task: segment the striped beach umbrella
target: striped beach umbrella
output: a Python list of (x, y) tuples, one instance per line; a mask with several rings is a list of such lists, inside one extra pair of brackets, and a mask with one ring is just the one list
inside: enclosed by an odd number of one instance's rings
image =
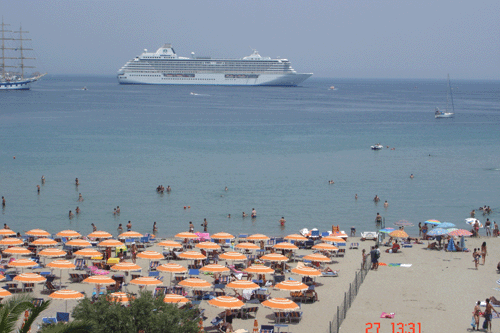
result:
[(206, 256), (199, 252), (193, 251), (185, 251), (187, 252), (182, 252), (177, 256), (180, 258), (184, 259), (197, 260), (201, 260), (206, 259)]
[(276, 253), (271, 253), (260, 257), (260, 260), (266, 261), (277, 262), (285, 262), (289, 261), (289, 258), (283, 255)]
[(66, 255), (67, 253), (68, 252), (55, 248), (46, 248), (39, 252), (38, 251), (38, 255), (48, 257), (61, 257)]
[(40, 238), (35, 240), (29, 245), (38, 246), (54, 246), (58, 244), (58, 242), (52, 239), (48, 238)]
[(114, 265), (110, 268), (110, 270), (117, 271), (139, 271), (142, 269), (141, 266), (131, 262), (121, 262)]
[(50, 298), (58, 300), (64, 300), (66, 304), (66, 310), (65, 310), (67, 313), (67, 302), (70, 300), (80, 300), (86, 297), (81, 293), (77, 291), (65, 289), (63, 289), (55, 292), (49, 295)]
[(182, 248), (182, 244), (179, 243), (174, 241), (166, 240), (164, 241), (160, 241), (162, 242), (157, 243), (158, 246), (170, 248)]
[(256, 250), (260, 249), (260, 246), (259, 246), (254, 243), (244, 242), (236, 245), (235, 248), (239, 249), (252, 250)]
[(212, 306), (224, 309), (239, 309), (243, 307), (244, 303), (240, 300), (237, 298), (229, 296), (219, 296), (208, 301), (208, 303)]
[(195, 245), (196, 249), (197, 248), (209, 250), (220, 250), (220, 246), (217, 244), (213, 242), (202, 242)]
[(20, 239), (16, 238), (2, 238), (4, 239), (0, 240), (0, 245), (5, 246), (13, 246), (20, 245), (24, 244), (24, 241)]
[(307, 255), (302, 258), (305, 260), (309, 260), (315, 262), (330, 262), (331, 260), (331, 259), (324, 255), (318, 253), (314, 253), (314, 254)]
[(163, 300), (166, 303), (171, 303), (181, 305), (183, 305), (189, 302), (190, 302), (187, 298), (181, 295), (175, 294), (166, 294)]
[(251, 281), (241, 280), (237, 280), (232, 282), (226, 285), (226, 288), (237, 289), (246, 289), (255, 290), (260, 288), (260, 286), (255, 283)]
[(442, 222), (439, 221), (434, 219), (429, 219), (431, 220), (427, 220), (424, 222), (425, 224), (438, 225)]
[(210, 237), (213, 239), (233, 239), (236, 238), (232, 235), (228, 233), (224, 232), (220, 232), (215, 234), (214, 234)]
[(118, 237), (118, 238), (123, 239), (123, 238), (127, 239), (128, 238), (138, 238), (143, 237), (143, 234), (140, 233), (135, 231), (126, 231), (128, 232), (121, 233)]
[(210, 265), (203, 266), (200, 270), (200, 271), (205, 272), (211, 272), (216, 273), (223, 272), (227, 272), (231, 271), (227, 267), (217, 264), (208, 264)]
[(338, 249), (337, 247), (331, 244), (327, 243), (320, 243), (313, 246), (312, 249), (316, 250), (329, 251), (337, 251)]
[(16, 234), (15, 232), (10, 229), (0, 229), (0, 236), (6, 237), (7, 236), (15, 236)]
[(40, 229), (33, 229), (27, 232), (26, 231), (26, 235), (36, 237), (49, 237), (51, 234), (44, 230)]
[(133, 279), (130, 282), (131, 284), (148, 286), (153, 285), (158, 285), (162, 284), (162, 281), (154, 277), (141, 277)]
[(292, 235), (285, 236), (284, 239), (298, 241), (306, 241), (307, 239), (307, 238), (301, 235), (297, 234), (290, 234)]
[(46, 266), (50, 268), (55, 268), (60, 269), (60, 285), (61, 287), (62, 279), (62, 270), (65, 269), (75, 269), (76, 265), (71, 262), (67, 260), (55, 260), (46, 265)]
[(236, 252), (226, 252), (220, 255), (219, 254), (219, 258), (225, 260), (240, 261), (244, 261), (248, 259), (246, 256), (240, 253)]
[(108, 238), (112, 238), (112, 235), (109, 233), (105, 231), (95, 231), (87, 235), (87, 237), (92, 238), (97, 238), (101, 239), (102, 238), (106, 239)]
[(270, 239), (268, 236), (261, 234), (253, 234), (246, 238), (247, 241), (266, 241)]
[(111, 239), (107, 239), (97, 244), (97, 246), (102, 247), (117, 247), (124, 246), (125, 244), (117, 240)]
[(127, 304), (132, 300), (136, 298), (130, 294), (128, 294), (124, 292), (116, 292), (109, 294), (107, 297), (108, 301), (113, 302), (121, 303), (123, 304)]
[(21, 247), (11, 247), (7, 249), (2, 252), (6, 254), (19, 255), (31, 255), (34, 253), (29, 250), (25, 248)]
[(321, 241), (326, 242), (343, 243), (345, 243), (345, 240), (343, 238), (335, 236), (329, 235), (331, 236), (326, 236), (321, 238)]
[(264, 265), (253, 265), (243, 270), (247, 272), (247, 273), (264, 274), (272, 274), (275, 272), (274, 269)]
[(275, 288), (277, 288), (281, 290), (296, 291), (303, 291), (308, 289), (309, 287), (305, 284), (299, 281), (289, 280), (285, 280), (275, 285)]
[(304, 276), (314, 277), (317, 276), (321, 276), (322, 274), (320, 270), (311, 267), (305, 266), (300, 266), (302, 267), (297, 267), (292, 269), (291, 271), (292, 273)]
[(81, 234), (73, 230), (64, 230), (57, 233), (56, 236), (63, 237), (71, 238), (74, 237), (81, 237)]
[(188, 278), (179, 282), (178, 285), (179, 285), (186, 288), (197, 289), (204, 289), (214, 287), (208, 281), (198, 278)]
[(274, 310), (285, 311), (294, 311), (299, 309), (299, 306), (294, 302), (288, 299), (282, 298), (271, 298), (261, 303), (263, 306)]
[(76, 256), (87, 257), (93, 257), (102, 256), (102, 253), (92, 248), (85, 248), (72, 253)]
[(193, 239), (198, 238), (198, 235), (195, 234), (190, 232), (182, 232), (175, 235), (175, 238), (188, 239)]
[(6, 297), (11, 296), (13, 295), (8, 291), (2, 288), (0, 288), (0, 298), (4, 299), (2, 298)]
[(286, 242), (280, 242), (282, 243), (275, 244), (273, 247), (274, 249), (283, 250), (296, 250), (299, 248), (293, 244)]
[(161, 253), (154, 251), (142, 251), (144, 252), (139, 252), (137, 255), (138, 258), (153, 260), (159, 260), (164, 259), (163, 253), (162, 255)]
[(178, 264), (172, 263), (167, 263), (165, 264), (159, 265), (157, 268), (158, 271), (161, 271), (173, 273), (183, 273), (188, 271), (187, 268)]
[(92, 247), (92, 244), (88, 241), (81, 239), (75, 239), (66, 242), (65, 245), (71, 247)]

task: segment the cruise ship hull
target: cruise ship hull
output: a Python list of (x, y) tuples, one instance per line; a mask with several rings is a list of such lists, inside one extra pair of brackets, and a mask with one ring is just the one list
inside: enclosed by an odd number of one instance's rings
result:
[(174, 85), (215, 85), (238, 86), (297, 86), (308, 78), (313, 74), (299, 74), (295, 73), (285, 74), (258, 74), (256, 78), (238, 78), (236, 74), (229, 77), (225, 73), (215, 74), (197, 74), (188, 77), (184, 76), (168, 76), (161, 74), (150, 74), (146, 75), (131, 73), (120, 73), (117, 77), (120, 84), (151, 84)]

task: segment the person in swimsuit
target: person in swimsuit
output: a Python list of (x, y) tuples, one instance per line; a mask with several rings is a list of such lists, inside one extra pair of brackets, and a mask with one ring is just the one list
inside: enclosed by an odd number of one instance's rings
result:
[(476, 301), (478, 302), (476, 304), (473, 311), (473, 315), (475, 322), (475, 326), (473, 326), (473, 330), (475, 329), (479, 329), (480, 316), (481, 316), (480, 301)]
[(483, 242), (481, 246), (481, 250), (480, 253), (483, 260), (482, 261), (482, 265), (486, 264), (485, 263), (485, 258), (487, 254), (487, 249), (486, 242)]
[(189, 231), (190, 233), (194, 233), (194, 226), (192, 222), (190, 220), (189, 225)]
[(153, 235), (156, 235), (158, 230), (156, 220), (153, 225)]
[(493, 307), (491, 303), (489, 298), (487, 298), (486, 301), (486, 308), (484, 312), (485, 320), (484, 324), (483, 322), (483, 327), (486, 326), (488, 327), (488, 331), (491, 332), (491, 328), (492, 312), (493, 310), (498, 316), (498, 313)]
[(126, 224), (127, 230), (127, 231), (131, 231), (132, 225), (131, 221), (128, 221), (127, 226)]
[(382, 217), (377, 211), (376, 219), (376, 223), (381, 223), (382, 221)]

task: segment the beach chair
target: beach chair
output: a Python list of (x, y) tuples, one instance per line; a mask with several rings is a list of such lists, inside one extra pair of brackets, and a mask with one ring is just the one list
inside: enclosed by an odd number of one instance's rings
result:
[(283, 275), (274, 275), (274, 285), (275, 285), (281, 282), (285, 281), (285, 276)]
[(186, 279), (186, 277), (184, 276), (178, 276), (178, 275), (174, 277), (175, 281), (175, 283), (178, 283)]
[(254, 298), (258, 300), (260, 302), (262, 302), (268, 299), (268, 295), (266, 294), (254, 294)]
[(81, 280), (81, 275), (74, 273), (69, 273), (70, 278), (71, 282), (76, 283), (80, 282)]
[(56, 317), (43, 317), (42, 320), (42, 326), (46, 326), (50, 325), (57, 324), (57, 320)]
[(85, 260), (80, 258), (79, 259), (75, 259), (75, 262), (74, 263), (76, 267), (74, 268), (77, 270), (83, 270), (85, 267)]
[(361, 240), (376, 240), (378, 236), (378, 233), (376, 232), (361, 232)]
[(148, 275), (150, 277), (157, 277), (158, 279), (159, 275), (159, 272), (157, 271), (152, 271), (154, 272), (149, 272)]
[(33, 292), (34, 288), (34, 283), (24, 283), (23, 286), (23, 292)]
[(248, 234), (239, 234), (238, 237), (238, 242), (244, 242), (248, 236)]
[(32, 303), (34, 307), (38, 307), (42, 305), (44, 301), (44, 299), (42, 298), (33, 298)]
[(200, 272), (200, 270), (198, 269), (190, 269), (188, 270), (188, 274), (191, 278), (191, 276), (199, 276)]
[(338, 271), (334, 271), (332, 272), (322, 272), (322, 277), (338, 277)]
[(311, 249), (315, 244), (314, 240), (308, 240), (304, 242), (304, 249)]
[(225, 292), (226, 291), (214, 291), (213, 294), (215, 297), (224, 296), (226, 295)]
[(326, 237), (330, 235), (331, 234), (327, 231), (328, 232), (323, 232), (321, 233), (321, 237)]
[(298, 301), (302, 302), (303, 298), (303, 293), (299, 291), (294, 291), (296, 292), (290, 292), (290, 296), (294, 302)]
[(250, 314), (253, 314), (253, 316), (255, 319), (259, 308), (257, 307), (248, 307), (246, 308), (242, 308), (242, 310), (241, 314), (242, 318), (244, 318), (248, 319)]
[(286, 322), (288, 318), (288, 313), (284, 312), (274, 312), (275, 319), (275, 323), (277, 323)]
[(261, 327), (259, 331), (259, 333), (274, 333), (274, 326), (270, 325), (261, 325)]
[(56, 314), (56, 318), (57, 322), (69, 322), (69, 318), (70, 314), (66, 312), (57, 312)]
[(321, 238), (320, 237), (320, 235), (319, 230), (312, 230), (311, 233), (310, 238), (315, 239)]
[(156, 270), (160, 263), (158, 262), (160, 261), (151, 261), (150, 263), (149, 270), (152, 271), (156, 271)]
[(300, 322), (300, 321), (302, 318), (303, 312), (297, 311), (293, 311), (288, 314), (288, 319), (290, 323), (293, 321), (295, 321)]
[(349, 248), (352, 249), (358, 249), (359, 247), (359, 243), (351, 243)]
[(339, 249), (337, 252), (336, 256), (339, 257), (344, 257), (345, 255), (345, 249)]
[(18, 287), (18, 284), (16, 283), (7, 283), (6, 286), (7, 286), (7, 290), (12, 293), (22, 292), (22, 289)]

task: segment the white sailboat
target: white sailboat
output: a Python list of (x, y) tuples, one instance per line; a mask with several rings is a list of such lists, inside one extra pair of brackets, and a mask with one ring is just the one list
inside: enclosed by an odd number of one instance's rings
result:
[[(28, 31), (23, 31), (21, 27), (18, 31), (13, 32), (4, 28), (9, 25), (4, 23), (2, 18), (0, 34), (1, 45), (0, 64), (0, 90), (26, 90), (30, 89), (30, 83), (38, 80), (46, 74), (33, 74), (29, 77), (25, 77), (25, 68), (34, 68), (34, 66), (29, 66), (25, 64), (25, 60), (34, 60), (35, 58), (26, 56), (25, 51), (33, 50), (23, 45), (23, 41), (29, 41), (30, 39), (23, 38), (23, 33), (28, 33)], [(19, 61), (19, 65), (11, 62), (7, 63), (6, 60), (11, 61)], [(6, 45), (6, 43), (17, 42), (16, 45)], [(6, 70), (15, 68), (21, 69), (18, 71)], [(12, 32), (17, 36), (11, 36)]]
[[(446, 109), (445, 111), (441, 111), (440, 109), (436, 107), (435, 110), (435, 118), (450, 118), (454, 117), (454, 107), (452, 91), (450, 83), (449, 73), (448, 75), (448, 85), (447, 98)], [(451, 102), (452, 112), (449, 112), (449, 103), (451, 99)]]

